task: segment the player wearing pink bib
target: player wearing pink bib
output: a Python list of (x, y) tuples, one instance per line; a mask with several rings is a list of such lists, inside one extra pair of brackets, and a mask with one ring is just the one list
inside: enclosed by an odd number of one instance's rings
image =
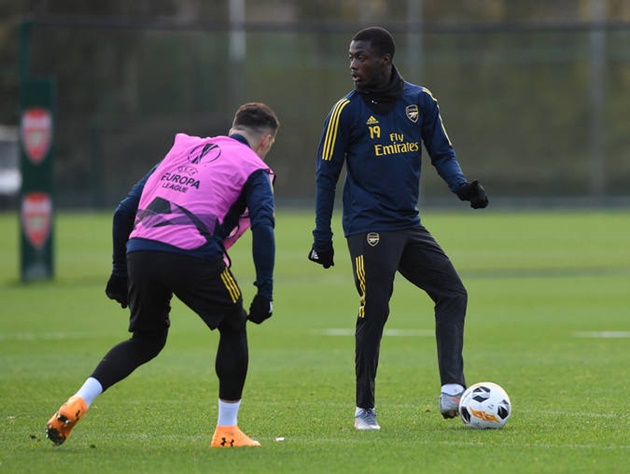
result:
[[(263, 162), (274, 142), (280, 124), (276, 115), (267, 105), (249, 102), (236, 111), (229, 135), (203, 138), (177, 133), (173, 146), (162, 160), (135, 185), (115, 211), (113, 226), (113, 270), (106, 289), (107, 296), (130, 310), (129, 331), (134, 335), (110, 350), (81, 387), (55, 414), (47, 424), (46, 435), (54, 444), (61, 445), (97, 396), (158, 355), (165, 345), (170, 325), (170, 301), (174, 295), (200, 316), (210, 329), (219, 329), (220, 336), (214, 367), (219, 380), (219, 414), (211, 447), (260, 446), (238, 428), (237, 419), (248, 366), (247, 320), (260, 324), (272, 315), (273, 273), (275, 254), (274, 226), (273, 171)], [(229, 268), (227, 250), (251, 226), (253, 255), (256, 272), (257, 293), (250, 306), (249, 315), (245, 312), (240, 288)]]

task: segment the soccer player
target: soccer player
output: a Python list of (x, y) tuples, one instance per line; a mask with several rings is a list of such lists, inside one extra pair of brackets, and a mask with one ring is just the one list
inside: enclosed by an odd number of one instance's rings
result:
[(468, 182), (461, 169), (441, 118), (437, 102), (429, 90), (405, 81), (393, 63), (395, 44), (391, 34), (381, 27), (369, 27), (358, 32), (349, 44), (349, 66), (355, 88), (334, 105), (326, 118), (319, 146), (316, 173), (316, 221), (309, 259), (327, 268), (334, 265), (333, 236), (331, 226), (336, 185), (345, 162), (347, 172), (343, 192), (343, 228), (351, 258), (355, 284), (360, 300), (355, 330), (356, 409), (355, 428), (361, 430), (379, 430), (375, 409), (375, 386), (381, 338), (389, 313), (389, 305), (396, 271), (427, 293), (434, 302), (438, 361), (441, 384), (439, 407), (445, 419), (457, 416), (459, 398), (466, 386), (462, 354), (467, 292), (449, 258), (421, 222), (417, 205), (421, 170), (421, 142), (425, 145), (434, 167), (450, 189), (462, 200), (470, 201), (472, 208), (485, 208), (488, 203), (486, 192), (477, 181)]
[[(238, 428), (237, 418), (248, 367), (247, 319), (258, 324), (272, 316), (273, 275), (275, 255), (273, 171), (263, 162), (274, 142), (280, 124), (276, 115), (266, 104), (249, 102), (236, 111), (229, 135), (202, 138), (181, 133), (176, 135), (173, 146), (160, 163), (135, 185), (115, 211), (113, 222), (113, 271), (106, 287), (106, 295), (125, 308), (129, 305), (131, 338), (116, 345), (108, 352), (82, 386), (53, 416), (46, 425), (46, 436), (57, 445), (62, 444), (97, 396), (158, 355), (165, 345), (170, 324), (170, 302), (173, 294), (196, 313), (211, 330), (218, 329), (220, 334), (214, 367), (219, 380), (218, 421), (211, 443), (212, 447), (261, 446)], [(257, 292), (246, 315), (241, 292), (230, 268), (226, 250), (251, 225)]]

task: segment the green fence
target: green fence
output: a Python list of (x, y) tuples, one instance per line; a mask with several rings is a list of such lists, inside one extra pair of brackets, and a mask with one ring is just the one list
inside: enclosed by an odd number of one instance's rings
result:
[[(248, 100), (265, 101), (277, 111), (283, 126), (268, 161), (277, 173), (276, 192), (279, 200), (301, 202), (313, 199), (315, 154), (325, 115), (336, 100), (351, 89), (347, 57), (349, 40), (359, 25), (252, 24), (234, 34), (223, 25), (142, 24), (106, 22), (90, 24), (68, 21), (34, 22), (29, 38), (29, 67), (32, 74), (56, 77), (58, 92), (58, 114), (56, 182), (59, 207), (114, 206), (138, 178), (165, 153), (177, 131), (203, 135), (227, 133), (235, 106)], [(398, 43), (394, 62), (406, 79), (428, 87), (439, 101), (445, 123), (465, 173), (482, 181), (494, 197), (547, 199), (551, 197), (613, 199), (630, 195), (630, 131), (630, 29), (623, 27), (565, 27), (561, 25), (521, 28), (501, 27), (427, 28), (401, 24), (391, 28)], [(437, 201), (450, 196), (427, 160), (423, 177), (423, 198)]]

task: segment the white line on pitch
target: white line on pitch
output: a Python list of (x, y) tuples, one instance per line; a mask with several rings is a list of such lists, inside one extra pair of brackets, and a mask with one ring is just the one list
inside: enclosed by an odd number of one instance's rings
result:
[(584, 338), (630, 338), (630, 331), (601, 331), (597, 332), (595, 331), (593, 332), (577, 332), (573, 333), (573, 337)]

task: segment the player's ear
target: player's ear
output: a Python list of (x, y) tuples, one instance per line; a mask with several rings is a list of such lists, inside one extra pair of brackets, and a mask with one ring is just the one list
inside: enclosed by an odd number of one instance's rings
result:
[(261, 144), (267, 152), (270, 150), (274, 143), (275, 139), (273, 135), (268, 133), (263, 136), (262, 142)]
[(258, 142), (258, 145), (253, 150), (258, 154), (260, 158), (264, 160), (266, 156), (270, 150), (276, 138), (271, 134), (267, 133), (262, 136)]

